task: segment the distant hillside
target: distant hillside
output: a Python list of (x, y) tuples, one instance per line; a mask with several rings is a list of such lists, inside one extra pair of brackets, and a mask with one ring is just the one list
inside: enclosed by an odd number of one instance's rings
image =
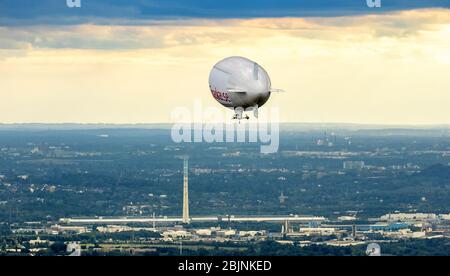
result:
[(40, 130), (84, 130), (117, 129), (170, 129), (172, 125), (168, 124), (84, 124), (72, 123), (50, 124), (31, 123), (21, 124), (0, 124), (0, 130), (35, 130), (33, 131)]
[[(432, 137), (450, 137), (450, 125), (418, 125), (414, 126), (408, 125), (383, 125), (339, 123), (280, 123), (280, 130), (283, 132), (302, 132), (306, 131), (323, 133), (324, 131), (333, 132), (339, 136), (365, 135), (370, 136), (409, 136)], [(68, 123), (51, 124), (39, 123), (9, 124), (4, 124), (0, 123), (0, 131), (23, 131), (30, 130), (34, 131), (49, 130), (82, 130), (105, 129), (172, 129), (173, 123), (145, 124), (90, 124)], [(230, 119), (230, 123), (234, 123)]]

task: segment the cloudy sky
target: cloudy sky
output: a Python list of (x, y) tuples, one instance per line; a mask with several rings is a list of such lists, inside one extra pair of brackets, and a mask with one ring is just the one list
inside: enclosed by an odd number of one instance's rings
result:
[(289, 92), (272, 96), (266, 108), (278, 107), (282, 122), (333, 122), (399, 124), (450, 124), (450, 0), (413, 1), (399, 0), (382, 1), (382, 9), (368, 9), (365, 0), (258, 1), (228, 0), (166, 0), (156, 1), (82, 0), (82, 8), (68, 9), (64, 0), (0, 0), (0, 123), (28, 122), (137, 123), (170, 122), (172, 110), (177, 107), (193, 108), (195, 98), (201, 100), (204, 106), (218, 107), (208, 90), (208, 76), (211, 68), (219, 59), (240, 54), (256, 61), (269, 72), (274, 87), (281, 88)]

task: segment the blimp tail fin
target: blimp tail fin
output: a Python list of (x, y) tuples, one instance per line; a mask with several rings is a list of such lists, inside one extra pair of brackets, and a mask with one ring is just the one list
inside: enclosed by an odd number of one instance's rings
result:
[(254, 63), (254, 67), (253, 74), (255, 80), (258, 80), (259, 78), (259, 74), (258, 76), (259, 72), (259, 65), (256, 63)]
[(232, 93), (246, 93), (248, 92), (242, 89), (227, 89), (227, 92)]
[[(247, 91), (242, 89), (227, 89), (227, 92), (232, 93), (247, 93)], [(274, 93), (282, 93), (286, 92), (285, 90), (281, 89), (276, 89), (274, 88), (269, 91), (269, 92)]]

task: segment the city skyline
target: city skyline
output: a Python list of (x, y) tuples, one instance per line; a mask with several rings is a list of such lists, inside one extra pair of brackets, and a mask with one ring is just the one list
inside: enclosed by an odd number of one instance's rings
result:
[[(263, 254), (283, 255), (363, 255), (367, 246), (378, 242), (385, 253), (397, 255), (448, 255), (450, 210), (449, 205), (450, 149), (447, 129), (391, 130), (317, 127), (308, 129), (292, 128), (283, 135), (284, 141), (279, 154), (260, 156), (257, 148), (249, 144), (211, 145), (201, 143), (189, 145), (175, 144), (169, 139), (169, 132), (159, 128), (67, 128), (55, 129), (44, 126), (38, 131), (27, 131), (23, 128), (0, 131), (0, 158), (2, 166), (0, 174), (0, 227), (3, 237), (0, 255), (40, 256), (77, 254), (82, 256), (101, 255), (228, 255), (251, 256)], [(188, 170), (186, 156), (192, 161)], [(180, 243), (186, 246), (181, 254)], [(189, 200), (187, 198), (189, 172)]]

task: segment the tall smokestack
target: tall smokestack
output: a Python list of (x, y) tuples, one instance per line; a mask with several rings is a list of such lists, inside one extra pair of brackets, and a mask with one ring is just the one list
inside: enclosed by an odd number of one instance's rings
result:
[(189, 210), (189, 204), (188, 185), (188, 157), (184, 157), (184, 174), (183, 197), (183, 223), (187, 224), (190, 223)]

